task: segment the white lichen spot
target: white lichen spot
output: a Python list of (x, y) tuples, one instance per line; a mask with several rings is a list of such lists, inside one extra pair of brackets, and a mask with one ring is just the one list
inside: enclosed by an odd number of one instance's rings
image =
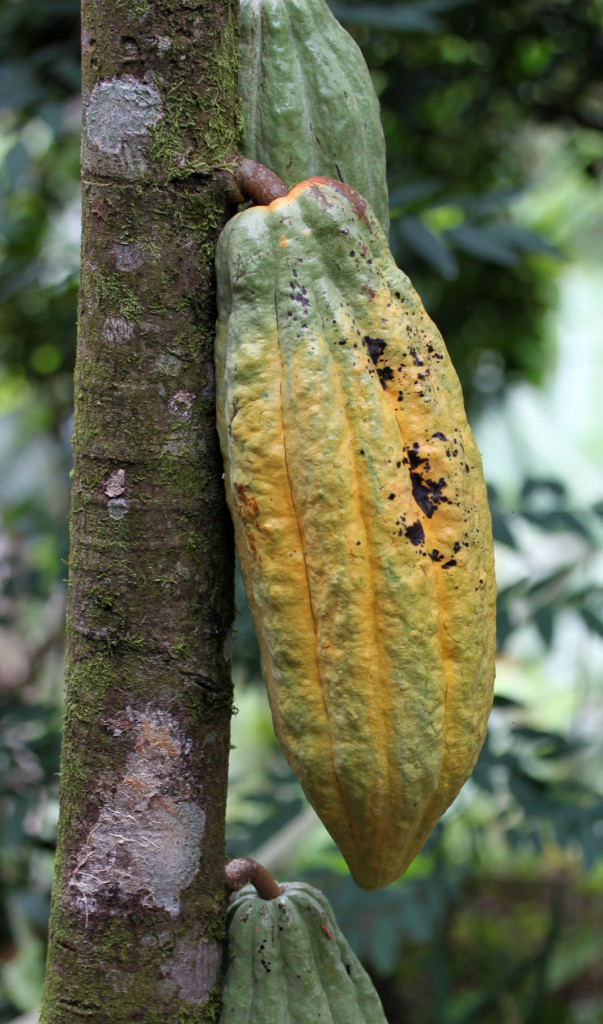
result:
[(220, 948), (216, 940), (193, 933), (178, 942), (172, 958), (160, 967), (163, 977), (157, 986), (160, 997), (171, 1000), (176, 996), (189, 1003), (198, 1004), (206, 1002), (217, 981), (221, 959)]
[(127, 501), (123, 498), (109, 499), (108, 506), (109, 515), (114, 519), (118, 520), (124, 517), (128, 510)]
[(171, 413), (178, 416), (183, 421), (190, 419), (193, 401), (195, 397), (194, 394), (187, 390), (180, 390), (171, 397), (168, 403), (168, 408)]
[[(166, 712), (151, 707), (141, 711), (129, 709), (109, 727), (115, 735), (134, 732), (134, 748), (127, 759), (122, 777), (100, 811), (97, 821), (79, 851), (69, 887), (72, 904), (87, 916), (101, 910), (106, 913), (116, 912), (115, 891), (124, 901), (136, 896), (144, 906), (164, 908), (173, 916), (179, 914), (179, 893), (190, 885), (199, 867), (201, 842), (205, 829), (205, 812), (187, 796), (187, 766), (185, 758), (192, 746), (175, 720)], [(112, 892), (111, 910), (103, 905), (103, 894)]]
[(157, 933), (146, 935), (141, 938), (140, 942), (143, 947), (152, 948), (160, 947), (172, 941), (173, 941), (173, 933), (168, 929), (163, 929)]
[(154, 371), (164, 373), (171, 376), (177, 376), (180, 372), (182, 368), (182, 360), (170, 353), (162, 353), (154, 362), (153, 367)]
[(132, 339), (134, 334), (134, 325), (124, 317), (120, 316), (111, 316), (106, 318), (104, 325), (104, 336), (108, 343), (114, 345), (121, 344)]
[(163, 447), (163, 452), (174, 456), (185, 456), (193, 450), (193, 442), (187, 437), (177, 437), (169, 439)]
[(146, 257), (142, 244), (137, 242), (131, 243), (119, 241), (115, 243), (113, 247), (113, 252), (115, 256), (117, 269), (124, 272), (131, 272), (137, 270), (146, 262)]
[(104, 486), (105, 494), (110, 498), (116, 498), (124, 494), (126, 476), (124, 470), (120, 468), (114, 471), (106, 481)]
[(199, 451), (203, 443), (203, 438), (194, 428), (193, 412), (196, 395), (185, 388), (172, 394), (168, 401), (167, 406), (172, 418), (167, 438), (162, 448), (163, 453), (178, 457), (190, 455), (193, 451)]
[(94, 87), (86, 113), (86, 128), (89, 139), (104, 154), (118, 155), (122, 152), (122, 148), (132, 141), (132, 137), (146, 134), (149, 128), (161, 118), (163, 109), (160, 94), (155, 88), (130, 75), (126, 75), (97, 83)]
[(157, 48), (160, 52), (164, 52), (171, 48), (171, 41), (169, 37), (161, 36), (158, 35), (156, 38), (156, 42)]

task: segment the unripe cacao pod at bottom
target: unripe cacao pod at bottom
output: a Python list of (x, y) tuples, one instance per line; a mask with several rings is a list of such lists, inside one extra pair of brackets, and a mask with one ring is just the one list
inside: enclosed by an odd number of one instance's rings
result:
[(324, 0), (241, 0), (239, 86), (244, 124), (243, 149), (245, 156), (268, 166), (289, 186), (314, 175), (324, 175), (345, 181), (366, 197), (385, 231), (389, 225), (385, 146), (378, 101), (365, 60), (356, 42), (335, 18)]
[(219, 239), (217, 258), (219, 312), (216, 349), (218, 427), (225, 468), (225, 484), (246, 591), (260, 647), (275, 729), (284, 751), (309, 800), (341, 850), (358, 885), (369, 890), (384, 886), (403, 873), (471, 772), (484, 739), (494, 678), (495, 588), (491, 523), (480, 457), (466, 419), (460, 386), (442, 339), (405, 274), (396, 267), (379, 224), (363, 198), (338, 182), (311, 178), (267, 206), (247, 209), (230, 220)]
[(250, 884), (232, 897), (228, 917), (228, 966), (224, 985), (221, 1024), (310, 1024), (318, 1021), (333, 1024), (387, 1024), (379, 999), (368, 976), (339, 929), (328, 901), (320, 891), (303, 883), (283, 883), (281, 896), (271, 900), (262, 900)]

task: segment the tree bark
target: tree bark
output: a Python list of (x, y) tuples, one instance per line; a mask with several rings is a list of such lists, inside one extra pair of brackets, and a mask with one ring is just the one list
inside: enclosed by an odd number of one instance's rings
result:
[(216, 238), (231, 209), (220, 173), (237, 146), (236, 70), (238, 53), (236, 0), (83, 0), (82, 268), (76, 377), (68, 621), (68, 665), (58, 844), (42, 1023), (216, 1020), (226, 890), (223, 882), (224, 820), (231, 706), (230, 639), (233, 611), (233, 551), (215, 426), (213, 351), (215, 313), (213, 260)]

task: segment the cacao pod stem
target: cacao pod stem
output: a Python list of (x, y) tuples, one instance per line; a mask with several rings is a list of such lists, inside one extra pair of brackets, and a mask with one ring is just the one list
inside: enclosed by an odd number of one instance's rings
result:
[(229, 196), (235, 203), (239, 204), (251, 199), (256, 205), (269, 205), (273, 200), (288, 195), (289, 189), (275, 173), (263, 164), (237, 154), (232, 159), (232, 163), (226, 173), (228, 180), (228, 190)]
[(241, 858), (228, 861), (223, 870), (223, 875), (227, 885), (231, 891), (237, 891), (251, 881), (261, 899), (268, 900), (276, 899), (282, 895), (282, 891), (279, 885), (267, 869), (252, 858)]

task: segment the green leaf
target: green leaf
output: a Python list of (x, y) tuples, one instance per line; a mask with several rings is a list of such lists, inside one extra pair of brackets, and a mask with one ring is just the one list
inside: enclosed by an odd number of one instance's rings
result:
[(577, 740), (570, 741), (561, 735), (544, 730), (540, 730), (525, 726), (521, 726), (513, 729), (512, 737), (527, 740), (530, 744), (532, 753), (540, 759), (552, 760), (569, 756), (584, 748), (585, 744), (581, 741)]
[(440, 202), (451, 203), (463, 209), (471, 220), (488, 215), (506, 207), (525, 192), (525, 187), (521, 185), (512, 187), (495, 189), (482, 195), (465, 194), (453, 196)]
[(471, 0), (424, 0), (420, 3), (398, 3), (391, 6), (366, 4), (358, 7), (336, 4), (330, 5), (334, 15), (341, 21), (350, 24), (360, 24), (373, 28), (409, 32), (433, 33), (445, 30), (443, 22), (435, 15), (467, 5)]
[(535, 581), (526, 588), (526, 596), (532, 597), (549, 588), (556, 588), (564, 583), (571, 575), (573, 571), (573, 565), (558, 568), (552, 571), (542, 578)]
[(474, 225), (465, 224), (458, 227), (449, 229), (445, 233), (448, 239), (459, 249), (484, 261), (494, 263), (506, 267), (513, 267), (517, 265), (518, 258), (515, 252), (508, 246), (503, 244), (495, 238), (492, 232), (484, 227), (478, 227)]
[(505, 245), (522, 252), (543, 252), (560, 260), (561, 252), (535, 232), (524, 229), (516, 225), (508, 223), (498, 223), (490, 227), (491, 235)]
[(499, 694), (495, 694), (493, 703), (495, 707), (506, 708), (519, 708), (524, 706), (520, 700), (509, 698)]
[(523, 484), (521, 490), (521, 494), (522, 498), (526, 498), (534, 493), (547, 492), (560, 497), (564, 496), (567, 492), (565, 485), (560, 481), (550, 478), (536, 478), (528, 477)]
[(550, 606), (545, 606), (537, 610), (534, 615), (534, 622), (542, 639), (547, 647), (551, 646), (553, 636), (554, 618), (552, 610)]
[(344, 24), (360, 24), (372, 28), (393, 31), (432, 33), (438, 32), (442, 27), (442, 23), (425, 9), (427, 5), (412, 4), (398, 5), (390, 7), (375, 5), (365, 5), (356, 8), (338, 4), (332, 4), (331, 9), (336, 18)]
[(580, 609), (580, 614), (587, 627), (593, 632), (603, 637), (603, 620), (597, 615), (586, 609)]
[[(441, 187), (441, 180), (437, 178), (431, 178), (426, 180), (416, 182), (397, 186), (389, 190), (389, 202), (390, 208), (393, 212), (398, 207), (403, 207), (411, 205), (419, 200), (431, 195)], [(392, 212), (392, 218), (399, 216)]]
[(501, 514), (493, 513), (492, 518), (492, 529), (494, 539), (514, 549), (517, 549), (517, 544), (507, 525), (507, 516)]
[[(548, 987), (553, 990), (567, 986), (573, 981), (578, 979), (590, 969), (597, 970), (597, 964), (603, 964), (603, 936), (599, 929), (585, 934), (581, 931), (574, 935), (566, 935), (563, 947), (559, 949), (552, 955), (548, 973)], [(599, 1011), (603, 1011), (602, 1005)]]
[(530, 511), (526, 510), (522, 512), (523, 517), (528, 521), (548, 532), (557, 532), (562, 531), (575, 532), (588, 539), (591, 539), (589, 533), (585, 526), (571, 513), (560, 509), (547, 511)]
[(418, 217), (411, 215), (406, 215), (395, 221), (392, 231), (404, 242), (428, 263), (443, 277), (448, 280), (454, 279), (458, 274), (458, 265), (455, 257), (451, 250), (442, 244), (436, 236), (429, 231)]
[(547, 790), (545, 784), (530, 778), (525, 772), (518, 771), (511, 773), (509, 780), (509, 788), (528, 817), (537, 819), (542, 817), (546, 814), (547, 804)]
[(8, 178), (10, 187), (14, 188), (27, 170), (29, 163), (29, 158), (24, 146), (19, 142), (9, 150), (4, 159), (4, 170)]

